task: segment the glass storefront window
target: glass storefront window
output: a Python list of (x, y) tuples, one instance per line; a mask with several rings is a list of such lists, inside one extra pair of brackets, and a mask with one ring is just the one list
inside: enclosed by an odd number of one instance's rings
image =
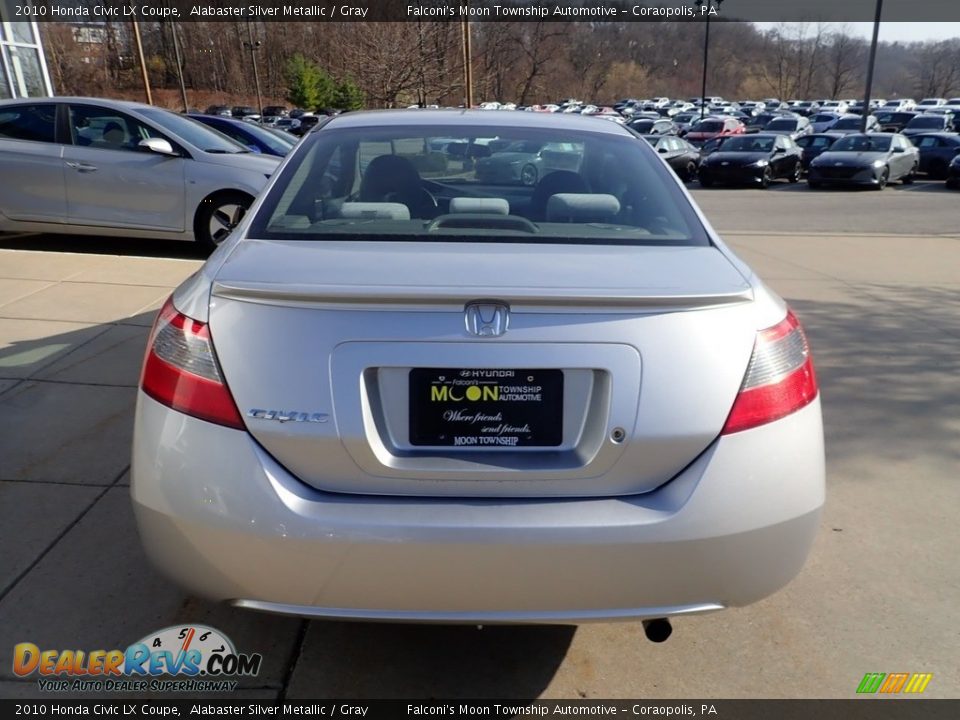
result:
[(0, 38), (9, 42), (22, 43), (34, 45), (38, 44), (38, 40), (34, 35), (32, 26), (30, 22), (15, 22), (15, 6), (27, 4), (20, 0), (0, 0), (0, 34)]
[(6, 76), (1, 64), (0, 67), (0, 99), (7, 99), (12, 97), (11, 90)]
[(24, 94), (28, 97), (46, 96), (48, 94), (45, 83), (38, 51), (36, 49), (11, 46), (4, 46), (4, 52), (13, 82), (18, 85), (22, 84), (21, 91), (17, 94)]

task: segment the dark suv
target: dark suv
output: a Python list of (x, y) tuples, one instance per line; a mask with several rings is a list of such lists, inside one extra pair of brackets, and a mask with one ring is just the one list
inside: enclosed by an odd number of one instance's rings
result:
[(248, 106), (236, 106), (231, 109), (232, 117), (241, 118), (246, 117), (252, 115), (259, 115), (258, 111), (252, 107)]

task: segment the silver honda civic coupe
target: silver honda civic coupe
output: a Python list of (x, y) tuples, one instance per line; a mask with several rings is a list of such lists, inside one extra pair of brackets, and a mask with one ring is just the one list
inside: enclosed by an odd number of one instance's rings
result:
[[(626, 128), (587, 117), (428, 110), (351, 113), (324, 122), (293, 150), (235, 231), (162, 307), (148, 341), (136, 411), (131, 492), (139, 530), (149, 557), (165, 574), (194, 593), (245, 608), (311, 617), (465, 623), (557, 623), (664, 618), (750, 604), (780, 589), (800, 571), (812, 546), (824, 501), (824, 453), (820, 399), (808, 343), (797, 317), (718, 237), (670, 169), (643, 140)], [(543, 175), (534, 186), (477, 180), (476, 160), (525, 141), (565, 146), (567, 168)]]

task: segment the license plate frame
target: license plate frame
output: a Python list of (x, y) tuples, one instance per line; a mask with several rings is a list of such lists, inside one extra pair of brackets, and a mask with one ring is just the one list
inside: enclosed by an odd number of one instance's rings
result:
[(408, 382), (409, 414), (409, 441), (412, 446), (476, 449), (556, 448), (563, 442), (563, 407), (564, 377), (562, 369), (548, 368), (533, 369), (497, 368), (411, 368)]

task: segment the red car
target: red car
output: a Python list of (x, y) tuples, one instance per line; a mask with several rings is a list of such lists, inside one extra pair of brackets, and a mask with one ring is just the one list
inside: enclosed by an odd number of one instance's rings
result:
[(737, 119), (732, 117), (707, 117), (692, 124), (690, 130), (683, 136), (687, 141), (698, 147), (707, 141), (719, 137), (725, 137), (745, 133), (745, 125)]

